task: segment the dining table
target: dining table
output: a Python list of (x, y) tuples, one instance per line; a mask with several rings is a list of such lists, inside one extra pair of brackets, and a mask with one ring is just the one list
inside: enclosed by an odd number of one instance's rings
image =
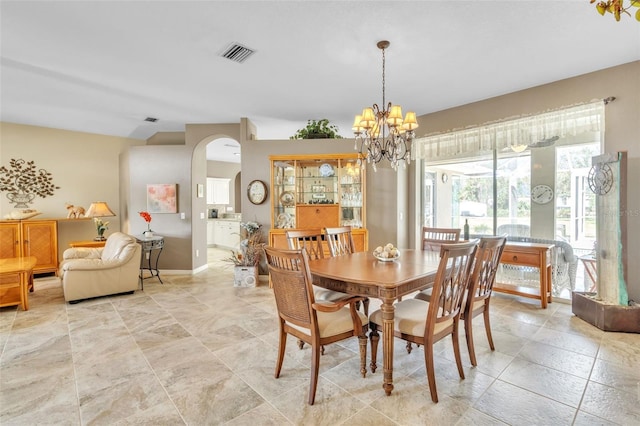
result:
[(359, 252), (309, 261), (309, 265), (314, 285), (348, 294), (380, 299), (382, 303), (381, 307), (383, 322), (382, 335), (383, 347), (383, 388), (387, 396), (391, 394), (393, 387), (394, 319), (394, 302), (409, 294), (431, 287), (434, 281), (440, 261), (440, 252), (417, 249), (404, 249), (398, 258), (391, 261), (380, 261), (369, 252)]

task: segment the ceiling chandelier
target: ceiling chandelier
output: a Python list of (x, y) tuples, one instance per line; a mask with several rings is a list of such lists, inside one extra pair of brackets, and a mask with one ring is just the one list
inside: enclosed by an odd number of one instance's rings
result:
[(415, 112), (408, 112), (403, 120), (401, 105), (394, 105), (390, 102), (385, 106), (385, 49), (389, 47), (391, 42), (384, 40), (377, 43), (377, 47), (382, 50), (382, 110), (376, 103), (371, 107), (364, 108), (361, 115), (356, 115), (353, 126), (353, 130), (355, 134), (355, 150), (360, 152), (359, 164), (364, 167), (362, 159), (366, 158), (367, 163), (372, 164), (373, 170), (377, 171), (377, 164), (385, 158), (391, 163), (391, 167), (397, 171), (400, 162), (404, 160), (404, 167), (411, 162), (411, 143), (415, 135), (414, 131), (418, 126)]

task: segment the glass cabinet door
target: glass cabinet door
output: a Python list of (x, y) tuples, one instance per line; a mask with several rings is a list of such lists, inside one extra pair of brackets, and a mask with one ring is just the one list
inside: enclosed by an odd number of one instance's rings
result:
[(356, 164), (356, 160), (341, 160), (341, 164), (339, 180), (340, 184), (340, 222), (341, 226), (350, 226), (353, 228), (364, 228), (362, 209), (364, 202), (364, 194), (362, 190), (362, 182), (361, 175), (363, 172), (360, 167)]
[(296, 173), (295, 160), (290, 161), (273, 161), (273, 168), (272, 190), (273, 200), (273, 212), (274, 228), (284, 229), (295, 228), (296, 182)]

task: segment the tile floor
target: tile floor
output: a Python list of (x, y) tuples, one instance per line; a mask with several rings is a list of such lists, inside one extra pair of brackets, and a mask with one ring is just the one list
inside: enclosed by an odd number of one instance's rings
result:
[(299, 350), (291, 338), (281, 378), (273, 379), (278, 335), (273, 297), (266, 283), (251, 289), (233, 288), (231, 266), (219, 260), (226, 253), (210, 249), (210, 270), (193, 276), (163, 275), (164, 285), (148, 279), (143, 290), (133, 295), (101, 298), (70, 305), (65, 303), (59, 283), (54, 280), (39, 282), (30, 297), (31, 310), (24, 312), (14, 307), (0, 308), (0, 425), (54, 424), (59, 425), (145, 424), (154, 425), (261, 425), (265, 424), (324, 425), (490, 425), (571, 425), (640, 424), (640, 335), (603, 332), (572, 316), (568, 304), (554, 303), (545, 311), (535, 301), (494, 295), (492, 317), (496, 352), (488, 350), (481, 319), (475, 326), (479, 367), (471, 368), (467, 354), (463, 352), (466, 380), (458, 378), (449, 339), (437, 344), (436, 375), (440, 403), (430, 402), (421, 347), (407, 354), (401, 341), (396, 341), (394, 391), (391, 397), (383, 395), (381, 370), (360, 378), (357, 339), (328, 346), (321, 360), (321, 372), (315, 406), (306, 405), (309, 378), (310, 348)]

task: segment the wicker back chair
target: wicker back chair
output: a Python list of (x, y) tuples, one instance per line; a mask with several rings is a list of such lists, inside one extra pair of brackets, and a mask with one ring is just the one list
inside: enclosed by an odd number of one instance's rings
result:
[(450, 228), (440, 228), (422, 227), (422, 249), (425, 250), (439, 251), (443, 244), (458, 243), (460, 236), (460, 229)]
[[(320, 229), (310, 229), (308, 230), (289, 230), (285, 233), (287, 240), (289, 249), (295, 250), (302, 249), (306, 250), (310, 260), (323, 259), (325, 256), (322, 242), (324, 238), (324, 232)], [(336, 291), (313, 285), (314, 298), (318, 301), (326, 301), (333, 302), (349, 296), (345, 293)], [(301, 350), (304, 346), (304, 341), (298, 339), (298, 345)], [(324, 354), (324, 348), (323, 346), (320, 353)], [(369, 313), (365, 309), (365, 314)]]
[(356, 310), (355, 302), (363, 299), (357, 296), (349, 296), (342, 300), (334, 303), (326, 302), (316, 302), (312, 289), (311, 276), (308, 263), (309, 259), (306, 250), (281, 250), (265, 246), (265, 252), (279, 317), (279, 348), (275, 371), (275, 378), (279, 378), (285, 354), (287, 333), (307, 343), (312, 346), (311, 365), (311, 374), (308, 401), (310, 405), (314, 404), (317, 385), (321, 346), (343, 340), (355, 336), (359, 337), (360, 357), (360, 372), (365, 378), (366, 370), (366, 332), (367, 317)]
[[(460, 378), (465, 379), (460, 354), (458, 338), (459, 319), (464, 297), (467, 291), (477, 246), (477, 241), (462, 243), (441, 245), (441, 258), (433, 287), (431, 301), (427, 302), (416, 298), (404, 300), (395, 305), (394, 336), (413, 343), (424, 346), (424, 355), (428, 382), (433, 402), (438, 402), (433, 358), (434, 350), (434, 343), (448, 336), (452, 338), (454, 353)], [(383, 327), (383, 315), (381, 310), (377, 310), (370, 315), (371, 363), (372, 372), (376, 369), (377, 346), (379, 339), (379, 333)]]

